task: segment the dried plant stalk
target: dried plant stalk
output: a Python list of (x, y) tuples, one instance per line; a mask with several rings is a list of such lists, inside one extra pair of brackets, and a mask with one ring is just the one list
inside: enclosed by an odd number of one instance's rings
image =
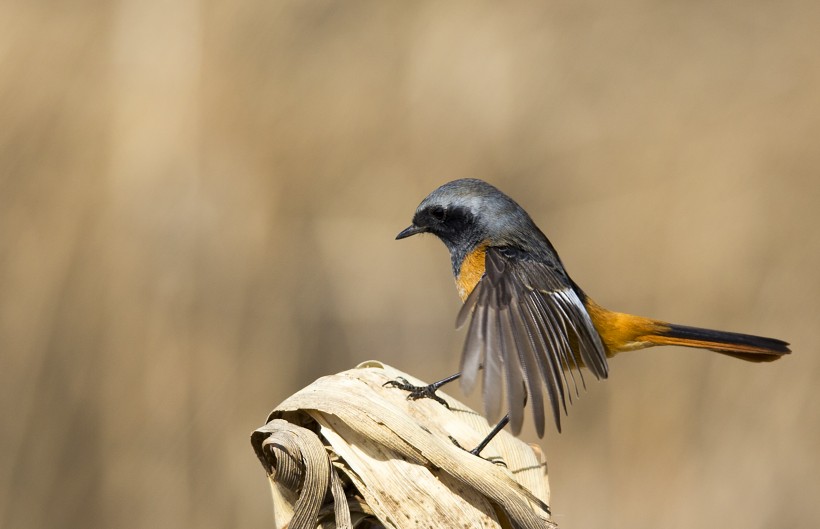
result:
[(378, 362), (368, 362), (348, 371), (322, 378), (287, 399), (271, 413), (265, 426), (252, 433), (252, 443), (270, 478), (274, 504), (275, 527), (301, 529), (322, 527), (397, 528), (438, 527), (534, 528), (557, 527), (549, 518), (549, 491), (546, 464), (538, 447), (527, 444), (502, 431), (479, 458), (454, 445), (453, 440), (466, 447), (475, 446), (491, 428), (479, 414), (442, 392), (438, 393), (450, 404), (450, 410), (433, 400), (407, 401), (405, 391), (382, 387), (385, 382), (400, 376), (415, 384), (423, 384), (413, 377)]

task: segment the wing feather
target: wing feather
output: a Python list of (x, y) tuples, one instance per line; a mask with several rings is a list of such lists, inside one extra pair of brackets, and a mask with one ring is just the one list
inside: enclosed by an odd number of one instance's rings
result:
[(524, 395), (525, 388), (520, 358), (521, 354), (517, 341), (513, 332), (513, 327), (510, 304), (499, 309), (498, 315), (501, 333), (502, 355), (506, 373), (506, 390), (510, 411), (510, 418), (511, 430), (516, 433), (520, 432), (523, 421), (523, 409), (526, 401)]
[(567, 396), (572, 403), (572, 395), (566, 391), (571, 382), (576, 394), (580, 395), (578, 381), (585, 388), (585, 382), (581, 367), (586, 366), (596, 378), (606, 378), (608, 373), (605, 349), (586, 309), (569, 279), (555, 263), (545, 263), (520, 251), (508, 252), (503, 248), (488, 247), (485, 254), (485, 273), (464, 304), (457, 318), (457, 325), (462, 326), (470, 319), (462, 357), (462, 386), (467, 392), (474, 386), (479, 370), (483, 366), (483, 396), (487, 418), (493, 420), (500, 415), (503, 397), (506, 392), (512, 431), (519, 434), (523, 421), (523, 410), (527, 397), (531, 404), (537, 433), (541, 437), (544, 432), (544, 386), (559, 432), (561, 407), (567, 412)]
[[(570, 346), (567, 339), (566, 330), (556, 318), (546, 300), (543, 296), (537, 295), (536, 298), (547, 333), (551, 340), (549, 344), (549, 348), (544, 350), (545, 355), (554, 354), (560, 366), (561, 375), (564, 379), (564, 387), (569, 388), (569, 381), (572, 381), (572, 386), (575, 390), (575, 394), (578, 395), (578, 384), (572, 371), (573, 364), (569, 357), (573, 353), (569, 352)], [(572, 393), (568, 393), (567, 397), (572, 405)], [(564, 404), (564, 412), (567, 411), (566, 404)], [(567, 373), (569, 373), (569, 379), (567, 379)]]
[(589, 368), (598, 378), (606, 378), (608, 371), (605, 355), (595, 354), (604, 349), (600, 337), (594, 327), (585, 307), (574, 290), (564, 290), (556, 293), (563, 301), (562, 305), (569, 316), (568, 320), (572, 325), (579, 343), (579, 350), (583, 364)]
[(482, 361), (486, 352), (486, 328), (487, 308), (484, 303), (477, 303), (483, 294), (483, 285), (478, 284), (474, 289), (467, 301), (473, 300), (471, 311), (472, 315), (466, 337), (460, 366), (461, 378), (461, 385), (465, 392), (470, 393), (474, 387)]
[(560, 433), (560, 407), (562, 404), (566, 413), (566, 401), (564, 395), (564, 388), (566, 384), (566, 378), (557, 357), (552, 354), (545, 354), (548, 350), (546, 343), (546, 330), (532, 296), (528, 296), (525, 305), (528, 323), (536, 340), (537, 345), (534, 350), (536, 361), (540, 369), (541, 375), (545, 383), (557, 429)]
[(480, 285), (476, 285), (476, 286), (467, 298), (459, 311), (456, 322), (456, 328), (459, 329), (466, 323), (467, 319), (473, 311), (477, 304), (480, 296), (481, 290)]
[(503, 358), (501, 341), (499, 333), (499, 325), (497, 317), (498, 312), (493, 305), (492, 299), (488, 308), (488, 315), (486, 329), (486, 344), (483, 364), (484, 370), (483, 385), (482, 387), (486, 418), (491, 421), (497, 419), (500, 413), (501, 405), (503, 378), (501, 372), (503, 367), (501, 362)]
[[(523, 314), (524, 306), (513, 303), (510, 307), (512, 323), (515, 327), (513, 334), (518, 352), (523, 374), (529, 394), (527, 401), (532, 407), (536, 431), (539, 437), (543, 437), (545, 426), (543, 393), (541, 380), (546, 380), (544, 371), (536, 359), (534, 338), (527, 319)], [(521, 429), (517, 430), (514, 423), (511, 430), (517, 435)]]
[[(565, 358), (571, 362), (567, 367), (575, 384), (575, 379), (572, 370), (573, 366), (578, 373), (583, 388), (586, 389), (585, 379), (580, 368), (582, 364), (578, 348), (573, 348), (570, 344), (570, 331), (572, 330), (574, 336), (576, 335), (570, 317), (565, 312), (562, 304), (557, 302), (558, 294), (546, 296), (544, 299), (549, 308), (546, 315), (560, 328), (559, 332), (564, 348)], [(575, 388), (577, 397), (579, 394), (578, 387), (576, 383)]]

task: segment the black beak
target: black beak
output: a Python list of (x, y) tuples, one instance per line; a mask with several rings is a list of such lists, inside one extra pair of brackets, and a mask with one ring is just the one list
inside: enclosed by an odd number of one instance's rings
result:
[(399, 233), (396, 237), (396, 240), (398, 240), (406, 238), (416, 234), (422, 233), (427, 231), (427, 228), (417, 226), (413, 224)]

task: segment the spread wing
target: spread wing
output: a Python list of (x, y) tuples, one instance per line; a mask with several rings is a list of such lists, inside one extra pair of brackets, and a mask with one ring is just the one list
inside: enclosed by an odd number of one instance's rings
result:
[(512, 432), (517, 435), (521, 430), (525, 402), (532, 406), (536, 429), (540, 438), (544, 432), (544, 388), (557, 426), (560, 432), (560, 407), (567, 411), (566, 401), (572, 398), (566, 389), (571, 385), (578, 396), (578, 384), (586, 386), (580, 368), (585, 365), (597, 378), (606, 378), (608, 371), (605, 349), (583, 304), (560, 266), (539, 261), (513, 249), (491, 247), (486, 250), (484, 275), (465, 302), (458, 316), (457, 326), (462, 326), (471, 315), (461, 363), (462, 385), (467, 393), (474, 387), (479, 371), (483, 367), (483, 395), (486, 417), (492, 421), (500, 415), (502, 400), (502, 385), (506, 387)]

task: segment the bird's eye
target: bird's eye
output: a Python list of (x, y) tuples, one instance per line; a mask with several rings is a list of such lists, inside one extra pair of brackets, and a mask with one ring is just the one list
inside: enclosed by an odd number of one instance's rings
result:
[(439, 206), (430, 208), (430, 214), (435, 220), (440, 221), (444, 221), (446, 217), (446, 212), (444, 208)]

